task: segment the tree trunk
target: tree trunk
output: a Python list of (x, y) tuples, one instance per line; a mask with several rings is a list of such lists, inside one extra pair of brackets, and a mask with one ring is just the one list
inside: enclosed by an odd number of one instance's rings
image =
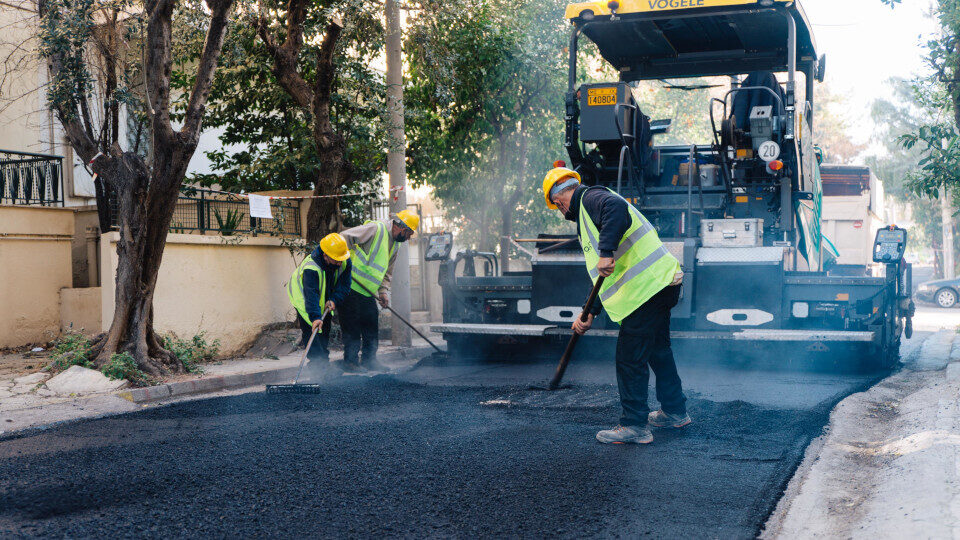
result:
[[(509, 255), (512, 247), (509, 239), (513, 236), (513, 219), (514, 211), (523, 193), (522, 186), (526, 179), (527, 151), (526, 119), (520, 121), (519, 142), (517, 149), (517, 160), (519, 167), (516, 178), (520, 182), (521, 186), (516, 186), (501, 208), (501, 268), (504, 273), (510, 270)], [(506, 153), (504, 148), (501, 158), (505, 160)], [(504, 185), (504, 192), (508, 188)]]
[(941, 223), (943, 251), (943, 261), (944, 279), (955, 279), (954, 233), (953, 214), (951, 202), (951, 197), (949, 191), (946, 187), (942, 187), (940, 191)]
[[(167, 234), (188, 164), (197, 146), (204, 111), (227, 26), (233, 0), (206, 0), (211, 17), (202, 52), (197, 60), (197, 71), (179, 132), (171, 127), (169, 82), (172, 75), (172, 20), (176, 0), (159, 0), (145, 4), (146, 36), (143, 71), (146, 114), (151, 121), (152, 139), (150, 167), (135, 151), (124, 152), (119, 146), (119, 116), (116, 90), (122, 64), (116, 60), (125, 53), (116, 34), (117, 11), (99, 31), (104, 34), (93, 49), (100, 52), (98, 70), (107, 69), (105, 92), (98, 101), (106, 103), (103, 122), (97, 128), (90, 113), (89, 91), (76, 76), (77, 70), (85, 74), (87, 66), (76, 66), (75, 57), (92, 48), (85, 42), (61, 43), (57, 30), (44, 33), (43, 39), (60, 45), (45, 49), (52, 80), (78, 88), (74, 94), (51, 103), (77, 156), (90, 165), (98, 180), (98, 203), (106, 203), (108, 190), (118, 197), (119, 236), (114, 317), (107, 332), (94, 339), (91, 352), (96, 364), (102, 367), (115, 353), (128, 352), (141, 369), (152, 376), (183, 371), (184, 367), (177, 357), (164, 349), (153, 328), (153, 299)], [(40, 0), (38, 6), (45, 32), (62, 23), (58, 15), (65, 7)]]
[[(91, 353), (98, 368), (108, 362), (114, 353), (129, 352), (143, 371), (154, 377), (173, 372), (183, 372), (183, 366), (173, 354), (163, 348), (153, 328), (153, 299), (168, 228), (179, 192), (175, 188), (171, 194), (154, 187), (164, 182), (151, 179), (151, 173), (141, 158), (132, 152), (125, 152), (117, 159), (103, 159), (100, 169), (118, 193), (120, 235), (117, 246), (118, 264), (115, 282), (115, 306), (113, 320), (108, 331), (96, 340)], [(157, 156), (163, 156), (165, 162), (174, 165), (171, 170), (156, 162), (153, 176), (170, 174), (182, 176), (185, 164), (173, 162), (170, 150), (158, 148)]]
[[(337, 135), (338, 144), (333, 144), (329, 149), (321, 146), (327, 138), (323, 136), (315, 136), (315, 142), (320, 150), (320, 169), (313, 195), (335, 195), (339, 193), (342, 186), (348, 182), (352, 173), (352, 168), (345, 158), (346, 151), (345, 144)], [(323, 237), (332, 232), (339, 232), (342, 228), (342, 216), (340, 211), (339, 198), (335, 197), (313, 199), (308, 210), (306, 238), (310, 243), (318, 243)]]
[(511, 244), (510, 239), (513, 235), (513, 209), (508, 205), (501, 206), (501, 228), (500, 232), (501, 268), (502, 272), (506, 272), (510, 271), (510, 267), (509, 256), (511, 248)]

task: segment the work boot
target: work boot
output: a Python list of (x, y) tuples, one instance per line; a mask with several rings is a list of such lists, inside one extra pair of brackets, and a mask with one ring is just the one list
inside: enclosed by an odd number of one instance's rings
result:
[(681, 428), (693, 422), (688, 414), (678, 415), (667, 413), (661, 409), (648, 414), (648, 425), (657, 428)]
[(363, 373), (369, 370), (358, 363), (352, 362), (344, 362), (342, 366), (345, 372), (356, 373)]
[(596, 436), (597, 441), (606, 444), (647, 444), (653, 442), (653, 436), (650, 430), (646, 427), (632, 427), (619, 425), (612, 429), (599, 431)]

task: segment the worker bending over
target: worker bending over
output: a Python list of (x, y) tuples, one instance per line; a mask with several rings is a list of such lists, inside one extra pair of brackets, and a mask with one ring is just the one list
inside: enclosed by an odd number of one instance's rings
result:
[(301, 346), (306, 347), (313, 329), (319, 328), (319, 332), (307, 354), (310, 360), (309, 369), (312, 375), (319, 375), (324, 366), (329, 362), (329, 351), (328, 347), (331, 319), (330, 314), (335, 310), (339, 311), (350, 289), (352, 267), (347, 242), (341, 234), (331, 233), (324, 237), (317, 248), (295, 269), (287, 285), (289, 300), (299, 314), (297, 318), (302, 334)]
[(402, 210), (385, 222), (377, 221), (367, 221), (362, 225), (342, 231), (353, 257), (352, 285), (338, 312), (344, 343), (344, 360), (347, 367), (355, 369), (363, 367), (379, 371), (385, 370), (376, 360), (379, 335), (379, 316), (376, 304), (388, 307), (392, 270), (398, 253), (398, 244), (409, 240), (414, 234), (419, 225), (420, 216), (408, 210)]
[[(599, 276), (606, 277), (599, 291), (599, 298), (610, 319), (621, 325), (616, 348), (616, 369), (622, 412), (619, 425), (612, 429), (598, 432), (596, 438), (603, 443), (650, 443), (653, 439), (650, 427), (682, 427), (691, 423), (670, 343), (670, 311), (678, 303), (683, 275), (678, 260), (666, 250), (653, 227), (637, 209), (618, 194), (602, 186), (581, 186), (579, 173), (566, 168), (555, 168), (546, 175), (543, 186), (547, 206), (561, 211), (567, 220), (576, 222), (588, 272), (595, 284)], [(649, 367), (656, 376), (656, 393), (662, 409), (651, 413), (648, 404)], [(582, 336), (589, 328), (602, 307), (596, 304), (585, 322), (576, 319), (571, 329)]]

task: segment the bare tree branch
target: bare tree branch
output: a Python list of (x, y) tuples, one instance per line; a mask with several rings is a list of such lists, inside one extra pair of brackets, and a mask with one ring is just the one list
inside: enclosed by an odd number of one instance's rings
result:
[(313, 110), (316, 124), (315, 129), (320, 135), (318, 142), (323, 146), (333, 144), (333, 138), (334, 130), (330, 120), (330, 99), (335, 78), (335, 70), (333, 58), (337, 43), (343, 28), (342, 23), (338, 20), (333, 20), (328, 24), (325, 36), (318, 53), (317, 66), (317, 78), (314, 90)]
[(211, 0), (212, 16), (205, 43), (198, 67), (196, 79), (190, 97), (181, 134), (194, 146), (198, 139), (202, 119), (207, 99), (209, 95), (218, 60), (223, 44), (228, 24), (228, 13), (233, 3), (233, 0), (219, 0), (215, 2)]
[[(77, 116), (77, 111), (66, 109), (64, 104), (58, 103), (55, 107), (55, 111), (62, 124), (67, 137), (83, 162), (89, 162), (98, 152), (98, 146), (92, 135)], [(63, 69), (65, 60), (63, 51), (56, 50), (49, 59), (49, 67), (52, 79), (56, 79), (58, 75)], [(50, 8), (46, 0), (38, 0), (38, 10), (41, 16)], [(86, 110), (85, 101), (86, 103), (85, 93), (79, 97), (82, 105), (81, 110)]]
[(298, 59), (303, 43), (303, 26), (306, 15), (307, 0), (289, 0), (287, 7), (286, 31), (287, 35), (282, 45), (276, 45), (277, 41), (270, 31), (265, 14), (261, 11), (258, 18), (258, 32), (274, 61), (272, 71), (281, 85), (301, 108), (310, 110), (314, 99), (313, 91), (307, 81), (303, 78), (298, 69)]
[(172, 68), (171, 52), (172, 48), (171, 23), (174, 4), (174, 0), (151, 0), (146, 3), (147, 19), (147, 33), (145, 61), (144, 69), (147, 77), (147, 87), (152, 103), (153, 126), (154, 130), (153, 135), (155, 141), (173, 142), (175, 135), (170, 122), (170, 93), (169, 84)]

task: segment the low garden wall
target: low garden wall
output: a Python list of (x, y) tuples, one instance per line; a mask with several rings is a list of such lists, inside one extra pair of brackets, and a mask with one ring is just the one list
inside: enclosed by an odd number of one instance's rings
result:
[(74, 213), (70, 208), (11, 206), (0, 206), (0, 349), (48, 342), (57, 337), (61, 325), (60, 304), (60, 289), (71, 286), (73, 280), (71, 244), (74, 234)]
[[(247, 347), (265, 327), (272, 324), (294, 320), (293, 310), (288, 301), (285, 285), (295, 267), (294, 260), (287, 248), (281, 245), (279, 239), (271, 237), (250, 237), (237, 244), (224, 243), (222, 237), (185, 234), (169, 234), (165, 249), (154, 300), (155, 328), (161, 332), (173, 332), (184, 339), (205, 330), (208, 340), (220, 339), (221, 354), (230, 355)], [(119, 237), (117, 231), (102, 235), (100, 246), (100, 266), (102, 270), (101, 307), (102, 328), (108, 328), (112, 321), (115, 298), (115, 278), (117, 266), (116, 245)]]

